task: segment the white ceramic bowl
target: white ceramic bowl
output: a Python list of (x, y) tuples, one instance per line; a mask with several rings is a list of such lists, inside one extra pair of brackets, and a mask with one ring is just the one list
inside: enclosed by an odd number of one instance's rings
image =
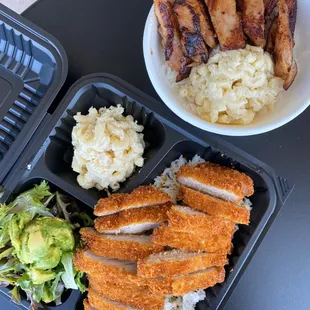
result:
[(230, 125), (214, 124), (201, 119), (197, 116), (186, 109), (182, 104), (183, 99), (169, 84), (162, 68), (164, 64), (163, 51), (160, 41), (160, 37), (157, 30), (158, 25), (153, 6), (150, 11), (145, 26), (143, 41), (144, 58), (150, 79), (155, 89), (165, 104), (176, 114), (184, 120), (201, 129), (219, 134), (234, 136), (245, 136), (258, 134), (270, 131), (279, 127), (289, 122), (303, 112), (310, 105), (310, 5), (310, 0), (298, 0), (298, 14), (295, 35), (295, 53), (299, 71), (294, 83), (287, 92), (282, 92), (273, 111), (256, 116), (253, 122), (248, 125)]

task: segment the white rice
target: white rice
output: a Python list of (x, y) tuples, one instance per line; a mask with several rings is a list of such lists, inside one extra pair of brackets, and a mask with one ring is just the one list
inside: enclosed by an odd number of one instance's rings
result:
[(201, 290), (194, 291), (180, 297), (172, 296), (168, 296), (165, 303), (164, 310), (195, 310), (195, 307), (198, 302), (205, 299), (206, 295), (205, 291), (201, 289)]
[(168, 194), (172, 199), (174, 203), (177, 203), (177, 197), (179, 190), (179, 185), (176, 179), (176, 176), (181, 166), (186, 165), (192, 165), (192, 166), (196, 165), (200, 163), (204, 163), (206, 161), (197, 155), (194, 156), (192, 160), (187, 160), (182, 154), (179, 158), (171, 163), (170, 167), (165, 169), (163, 173), (159, 176), (155, 178), (154, 182), (154, 186), (155, 186)]

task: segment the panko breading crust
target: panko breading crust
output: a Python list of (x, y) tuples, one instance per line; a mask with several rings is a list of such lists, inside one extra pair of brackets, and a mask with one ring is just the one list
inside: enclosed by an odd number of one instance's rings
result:
[(108, 235), (100, 234), (91, 228), (82, 228), (80, 231), (81, 237), (85, 244), (86, 248), (93, 252), (94, 254), (110, 258), (113, 258), (121, 260), (135, 260), (139, 259), (144, 258), (154, 253), (157, 253), (163, 251), (163, 247), (149, 242), (139, 242), (134, 240), (120, 240), (110, 239)]
[(93, 308), (89, 303), (88, 299), (87, 298), (83, 300), (83, 302), (84, 310), (97, 310)]
[[(176, 250), (173, 250), (167, 253), (170, 254), (171, 252), (175, 253), (175, 259), (165, 259), (165, 252), (160, 254), (155, 254), (145, 259), (138, 260), (138, 276), (146, 278), (170, 277), (174, 277), (179, 275), (183, 275), (208, 268), (214, 266), (223, 266), (228, 263), (226, 254), (202, 253), (190, 253), (194, 255), (193, 256), (182, 258), (182, 254), (187, 252), (180, 251)], [(157, 261), (151, 261), (160, 256), (162, 258)]]
[(173, 228), (177, 230), (190, 231), (205, 231), (209, 232), (213, 234), (222, 234), (232, 236), (235, 231), (235, 223), (216, 216), (208, 215), (198, 211), (200, 214), (189, 214), (182, 211), (184, 207), (173, 206), (167, 213), (168, 219), (169, 227)]
[(205, 212), (211, 215), (218, 216), (233, 222), (241, 224), (249, 224), (250, 220), (250, 211), (245, 208), (236, 205), (230, 202), (224, 201), (188, 188), (182, 185), (180, 188), (181, 197), (184, 203), (192, 208)]
[(127, 209), (144, 207), (149, 206), (159, 205), (168, 203), (171, 199), (167, 194), (153, 186), (140, 186), (133, 191), (129, 194), (114, 194), (106, 198), (100, 199), (95, 208), (94, 214), (97, 216), (102, 216), (116, 213)]
[(106, 232), (116, 230), (126, 226), (143, 223), (161, 223), (167, 220), (167, 212), (171, 207), (171, 203), (167, 204), (133, 209), (126, 210), (118, 213), (97, 218), (95, 221), (95, 229), (99, 232)]
[(166, 226), (161, 226), (153, 231), (152, 237), (152, 241), (157, 244), (162, 245), (168, 246), (187, 251), (195, 251), (202, 252), (206, 251), (211, 253), (226, 254), (230, 254), (232, 248), (231, 239), (229, 236), (221, 235), (207, 235), (203, 232), (199, 233), (199, 232), (178, 231)]
[(253, 180), (245, 174), (231, 168), (226, 167), (218, 165), (213, 163), (208, 162), (206, 163), (199, 164), (196, 166), (185, 166), (181, 167), (177, 175), (177, 180), (182, 184), (181, 178), (190, 178), (199, 182), (200, 183), (224, 190), (225, 190), (234, 194), (238, 197), (240, 202), (245, 196), (251, 196), (254, 192), (254, 187)]
[(102, 282), (98, 279), (94, 278), (89, 278), (90, 288), (94, 290), (101, 296), (123, 304), (127, 306), (134, 307), (140, 309), (148, 309), (161, 310), (163, 309), (166, 296), (158, 294), (152, 294), (148, 291), (141, 289), (140, 290), (135, 287), (128, 286), (126, 287), (121, 287), (108, 283)]
[(173, 278), (164, 278), (156, 280), (149, 284), (150, 290), (157, 294), (161, 294), (168, 295), (181, 296), (195, 290), (200, 289), (205, 289), (213, 286), (218, 283), (222, 283), (225, 279), (225, 271), (223, 267), (213, 267), (201, 271), (188, 274), (187, 275)]
[(91, 289), (90, 289), (87, 296), (90, 304), (95, 308), (101, 310), (99, 309), (106, 310), (134, 310), (134, 308), (129, 308), (126, 306), (122, 304), (118, 304), (115, 302), (109, 299), (102, 297), (95, 291)]
[(115, 213), (120, 211), (121, 205), (124, 200), (130, 195), (128, 194), (123, 193), (119, 194), (113, 194), (106, 198), (103, 198), (99, 200), (95, 207), (94, 211), (94, 215), (99, 216), (101, 216)]
[(125, 285), (126, 283), (129, 285), (133, 283), (137, 285), (141, 285), (141, 286), (145, 285), (144, 280), (140, 278), (135, 274), (128, 271), (121, 267), (106, 264), (90, 257), (85, 250), (78, 249), (75, 254), (73, 261), (76, 269), (86, 273), (90, 275), (95, 274), (93, 275), (100, 274), (102, 278), (110, 279), (110, 281), (114, 280), (121, 280)]

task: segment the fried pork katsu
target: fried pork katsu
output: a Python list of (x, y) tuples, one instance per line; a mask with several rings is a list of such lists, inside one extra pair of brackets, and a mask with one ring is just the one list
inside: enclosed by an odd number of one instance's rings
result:
[(90, 289), (88, 293), (88, 297), (89, 305), (93, 306), (95, 309), (112, 310), (136, 310), (136, 308), (129, 307), (125, 305), (100, 296), (97, 292), (91, 289)]
[(243, 9), (242, 19), (243, 31), (253, 43), (255, 45), (264, 48), (265, 44), (265, 32), (264, 34), (265, 24), (264, 11), (265, 9), (263, 0), (244, 0)]
[(216, 216), (211, 216), (207, 214), (193, 209), (188, 207), (182, 206), (174, 206), (167, 212), (168, 218), (169, 227), (173, 228), (177, 230), (186, 230), (194, 232), (197, 231), (203, 231), (207, 233), (209, 232), (212, 234), (221, 234), (231, 236), (235, 233), (235, 224), (232, 222)]
[(103, 216), (117, 213), (124, 210), (164, 204), (169, 202), (171, 199), (167, 194), (153, 186), (140, 186), (134, 190), (131, 194), (114, 194), (106, 198), (100, 199), (95, 208), (94, 214), (97, 216)]
[(227, 220), (231, 221), (235, 223), (244, 224), (248, 225), (250, 220), (250, 211), (243, 207), (236, 205), (231, 202), (222, 200), (200, 192), (196, 191), (184, 186), (180, 186), (180, 192), (181, 196), (184, 203), (194, 209), (216, 216), (221, 217)]
[(157, 253), (163, 251), (163, 247), (155, 244), (150, 241), (150, 236), (142, 235), (109, 235), (101, 234), (96, 231), (92, 228), (82, 228), (80, 231), (81, 237), (87, 249), (97, 255), (103, 256), (109, 258), (113, 258), (121, 260), (135, 260), (139, 259), (144, 258), (154, 253)]
[(87, 298), (83, 300), (83, 302), (84, 310), (98, 310), (96, 308), (92, 307), (89, 303), (88, 299)]
[(161, 310), (164, 308), (164, 304), (166, 296), (159, 294), (153, 294), (143, 288), (139, 289), (136, 287), (132, 287), (129, 285), (125, 287), (120, 287), (111, 283), (106, 283), (101, 281), (97, 278), (89, 277), (90, 288), (90, 292), (93, 290), (100, 296), (128, 306), (133, 307), (139, 309), (148, 309)]
[(253, 182), (251, 178), (236, 170), (211, 163), (205, 163), (195, 166), (182, 166), (177, 175), (177, 181), (181, 184), (191, 188), (228, 201), (239, 202), (246, 196), (251, 196), (254, 192)]
[(214, 253), (223, 254), (230, 254), (232, 246), (231, 243), (231, 236), (223, 235), (210, 235), (203, 232), (193, 232), (176, 230), (170, 227), (162, 226), (153, 230), (152, 241), (156, 244), (168, 246), (186, 251), (193, 251)]
[(236, 7), (236, 0), (205, 0), (209, 11), (210, 16), (222, 50), (230, 50), (244, 48), (246, 44), (245, 37), (242, 30), (241, 19)]
[(213, 286), (218, 283), (222, 283), (225, 279), (225, 271), (223, 267), (212, 267), (184, 275), (171, 278), (163, 278), (152, 281), (149, 286), (150, 290), (155, 294), (172, 295), (177, 296), (181, 296), (195, 290), (208, 288)]
[(177, 77), (177, 81), (180, 81), (185, 78), (189, 76), (191, 68), (188, 66), (188, 62), (184, 54), (183, 49), (181, 45), (180, 38), (179, 26), (174, 13), (172, 5), (170, 1), (162, 0), (154, 0), (155, 13), (159, 22), (159, 32), (162, 38), (162, 45), (164, 49), (165, 53), (165, 59), (168, 63), (171, 68), (179, 73)]
[(97, 218), (95, 221), (95, 228), (98, 232), (102, 233), (113, 234), (121, 234), (140, 233), (154, 228), (159, 226), (159, 225), (167, 220), (167, 212), (171, 207), (171, 203), (163, 205), (146, 207), (127, 210), (118, 213)]
[(205, 269), (209, 267), (216, 266), (224, 266), (228, 262), (226, 254), (203, 253), (189, 252), (178, 250), (169, 251), (153, 254), (146, 258), (138, 261), (138, 276), (146, 278), (173, 277), (190, 273)]
[(132, 261), (122, 261), (114, 259), (111, 259), (96, 255), (90, 251), (78, 249), (74, 257), (74, 264), (77, 270), (79, 270), (91, 275), (101, 275), (102, 279), (106, 278), (111, 280), (109, 281), (116, 280), (121, 281), (125, 284), (132, 285), (133, 283), (137, 285), (144, 285), (144, 283), (136, 274), (137, 266), (136, 262)]

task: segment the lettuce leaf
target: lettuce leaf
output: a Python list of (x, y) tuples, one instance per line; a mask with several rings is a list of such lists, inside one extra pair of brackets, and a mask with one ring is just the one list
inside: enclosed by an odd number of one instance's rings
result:
[(73, 254), (71, 253), (64, 253), (62, 257), (61, 262), (63, 265), (65, 271), (62, 273), (61, 278), (66, 288), (74, 289), (76, 290), (79, 288), (78, 287), (75, 281), (75, 276), (76, 272), (73, 263)]

